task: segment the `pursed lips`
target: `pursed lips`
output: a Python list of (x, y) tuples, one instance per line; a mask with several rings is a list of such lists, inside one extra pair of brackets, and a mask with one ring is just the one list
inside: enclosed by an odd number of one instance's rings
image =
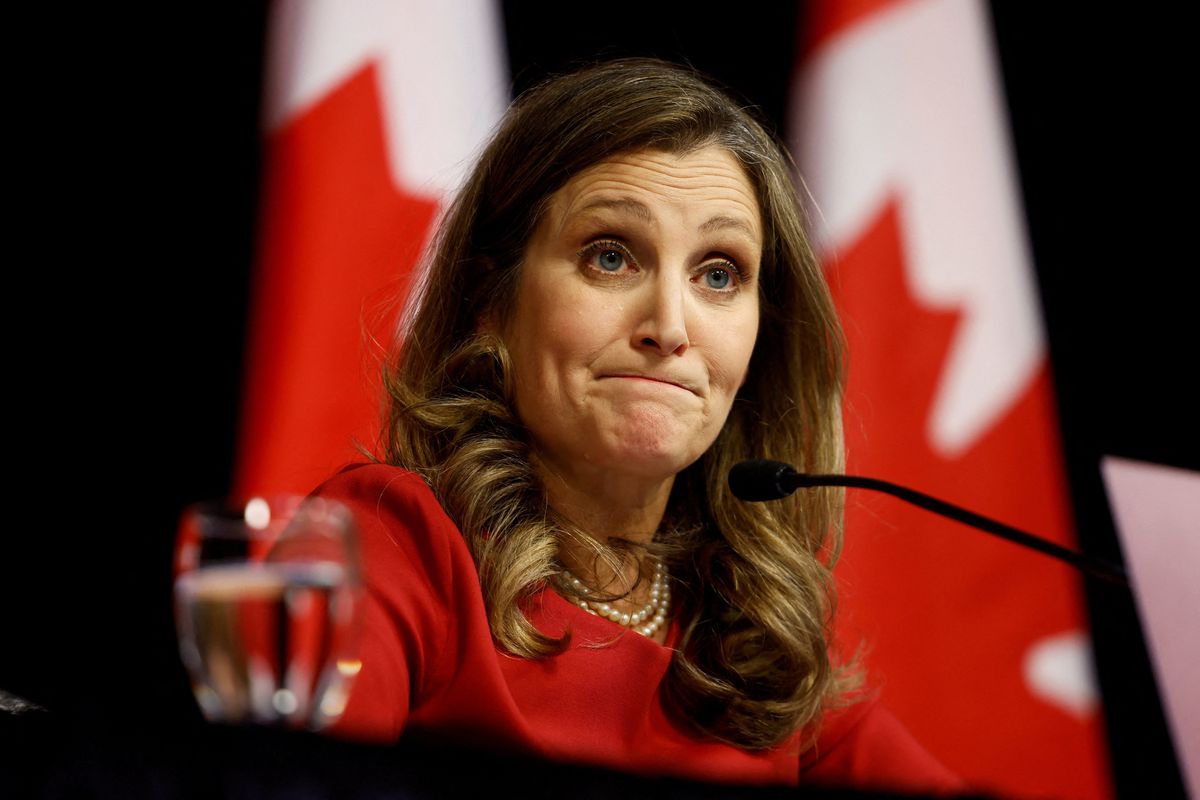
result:
[(698, 396), (702, 396), (693, 383), (684, 379), (665, 376), (651, 375), (635, 372), (615, 372), (601, 375), (600, 379), (612, 378), (645, 381), (663, 384), (687, 391)]

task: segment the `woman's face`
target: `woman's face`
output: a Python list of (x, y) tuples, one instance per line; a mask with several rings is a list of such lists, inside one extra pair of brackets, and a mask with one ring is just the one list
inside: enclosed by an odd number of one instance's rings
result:
[(515, 308), (502, 333), (514, 364), (517, 412), (532, 434), (537, 459), (560, 476), (605, 469), (612, 475), (661, 479), (673, 476), (699, 458), (715, 439), (746, 376), (758, 329), (758, 271), (763, 245), (761, 214), (752, 186), (732, 154), (711, 145), (681, 156), (648, 149), (602, 161), (577, 175), (552, 197), (547, 212), (528, 244), (521, 268)]

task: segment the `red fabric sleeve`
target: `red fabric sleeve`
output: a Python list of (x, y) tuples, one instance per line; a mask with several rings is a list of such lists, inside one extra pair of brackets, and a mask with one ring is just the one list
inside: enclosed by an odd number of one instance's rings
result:
[(831, 715), (825, 720), (817, 745), (802, 759), (801, 782), (923, 794), (954, 794), (967, 790), (963, 782), (932, 756), (890, 712), (873, 698)]
[(356, 519), (366, 582), (360, 655), (363, 667), (353, 683), (347, 708), (333, 731), (350, 737), (394, 741), (403, 729), (412, 705), (438, 678), (448, 626), (446, 593), (453, 588), (447, 531), (439, 530), (450, 523), (419, 476), (386, 467), (370, 465), (346, 469), (322, 485), (315, 493), (346, 504)]

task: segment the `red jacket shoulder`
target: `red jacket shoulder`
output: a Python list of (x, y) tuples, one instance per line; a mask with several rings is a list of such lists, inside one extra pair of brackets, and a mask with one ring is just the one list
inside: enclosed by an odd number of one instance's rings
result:
[(832, 713), (824, 720), (816, 746), (805, 755), (802, 764), (802, 778), (804, 782), (857, 788), (909, 792), (923, 794), (951, 794), (966, 790), (964, 784), (921, 745), (895, 716), (876, 699), (872, 698)]

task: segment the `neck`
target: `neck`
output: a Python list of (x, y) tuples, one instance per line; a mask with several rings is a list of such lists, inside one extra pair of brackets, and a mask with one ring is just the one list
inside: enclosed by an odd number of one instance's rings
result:
[[(549, 505), (590, 538), (605, 546), (612, 538), (647, 545), (654, 537), (662, 521), (675, 476), (655, 480), (612, 474), (602, 470), (569, 470), (536, 458), (534, 464), (545, 485)], [(586, 542), (567, 539), (562, 546), (559, 555), (567, 569), (596, 589), (622, 593), (635, 583), (640, 567), (640, 558), (627, 559), (620, 567), (597, 559), (595, 550)]]

